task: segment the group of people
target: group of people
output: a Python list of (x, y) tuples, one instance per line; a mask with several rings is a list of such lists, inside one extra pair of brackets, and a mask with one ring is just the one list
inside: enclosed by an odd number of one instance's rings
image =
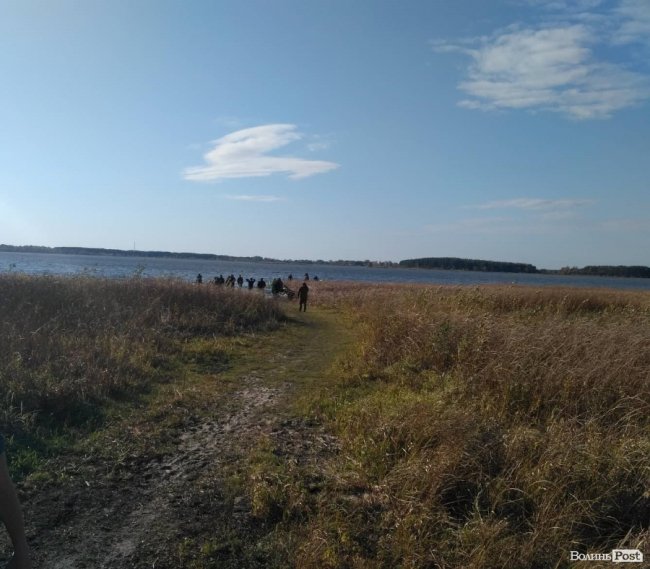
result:
[[(257, 283), (257, 288), (261, 289), (265, 289), (267, 285), (266, 281), (262, 277), (258, 280), (251, 278), (244, 279), (240, 273), (236, 279), (233, 273), (224, 278), (222, 274), (215, 276), (210, 282), (214, 285), (234, 288), (235, 286), (242, 287), (245, 281), (248, 289), (254, 289), (256, 281)], [(199, 273), (196, 278), (196, 284), (203, 284), (203, 277), (201, 273)]]
[[(232, 273), (224, 279), (222, 274), (213, 278), (211, 282), (215, 285), (230, 287), (234, 288), (236, 286), (243, 287), (244, 282), (246, 282), (249, 289), (253, 289), (257, 279), (251, 278), (244, 279), (241, 274), (236, 278)], [(196, 284), (203, 284), (203, 275), (199, 272), (196, 278)], [(263, 278), (258, 281), (257, 288), (266, 288), (266, 283)], [(309, 273), (304, 273), (304, 281), (309, 281), (310, 279)], [(292, 281), (294, 277), (290, 272), (287, 278), (288, 281)], [(280, 278), (273, 279), (273, 283), (277, 281), (282, 282)], [(313, 278), (314, 281), (318, 281), (319, 277), (315, 275)]]
[[(305, 273), (303, 283), (297, 292), (286, 286), (280, 277), (274, 278), (271, 283), (271, 291), (273, 295), (286, 294), (291, 301), (297, 294), (299, 302), (299, 311), (306, 311), (309, 288), (306, 283), (310, 278), (309, 274)], [(257, 279), (250, 277), (245, 279), (240, 273), (236, 279), (233, 273), (224, 278), (221, 274), (212, 279), (211, 283), (218, 286), (222, 286), (234, 288), (236, 286), (242, 288), (245, 281), (249, 290), (256, 288), (260, 290), (266, 290), (267, 284), (264, 278)], [(203, 276), (200, 272), (196, 278), (196, 284), (203, 284)], [(294, 276), (289, 273), (287, 280), (292, 281)], [(318, 277), (314, 276), (313, 281), (319, 281)]]

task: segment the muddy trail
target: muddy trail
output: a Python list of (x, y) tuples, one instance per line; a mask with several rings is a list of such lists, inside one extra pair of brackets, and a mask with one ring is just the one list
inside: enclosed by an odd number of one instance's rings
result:
[(310, 422), (291, 411), (293, 401), (323, 375), (346, 346), (346, 334), (332, 315), (317, 312), (299, 316), (285, 329), (273, 333), (274, 340), (261, 357), (233, 361), (229, 374), (234, 378), (233, 388), (221, 394), (213, 413), (199, 413), (189, 416), (166, 436), (171, 442), (163, 454), (136, 453), (118, 465), (109, 461), (76, 454), (61, 458), (56, 467), (67, 473), (63, 482), (48, 485), (44, 488), (21, 489), (28, 534), (36, 568), (59, 569), (99, 568), (268, 567), (275, 565), (263, 545), (265, 536), (272, 529), (255, 516), (246, 485), (232, 483), (245, 477), (252, 451), (265, 443), (280, 460), (309, 465), (317, 472), (319, 463), (336, 451), (336, 440), (319, 425)]

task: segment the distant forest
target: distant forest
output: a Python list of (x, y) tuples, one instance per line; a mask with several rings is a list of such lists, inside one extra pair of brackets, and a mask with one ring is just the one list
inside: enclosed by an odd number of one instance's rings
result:
[(573, 267), (564, 267), (558, 270), (538, 269), (533, 265), (529, 264), (445, 257), (434, 257), (430, 258), (419, 258), (400, 261), (399, 266), (403, 267), (448, 270), (460, 270), (517, 273), (535, 273), (571, 275), (606, 276), (623, 277), (650, 278), (650, 267), (644, 266), (587, 266), (583, 268)]
[(585, 266), (584, 268), (570, 267), (564, 267), (556, 272), (565, 275), (579, 275), (602, 276), (632, 277), (643, 278), (650, 278), (650, 267), (644, 266)]
[(535, 273), (539, 272), (535, 266), (530, 264), (482, 260), (457, 258), (451, 257), (439, 257), (435, 258), (423, 258), (403, 260), (399, 263), (400, 266), (410, 268), (420, 268), (450, 270), (462, 270), (492, 272), (525, 273)]
[(353, 260), (328, 260), (288, 259), (282, 260), (258, 256), (244, 257), (203, 253), (129, 250), (77, 247), (50, 247), (29, 245), (19, 246), (0, 244), (0, 252), (61, 254), (138, 257), (176, 258), (204, 260), (307, 264), (345, 266), (359, 266), (385, 268), (415, 268), (449, 270), (463, 270), (489, 272), (524, 273), (628, 277), (650, 278), (650, 266), (605, 266), (565, 267), (558, 270), (538, 269), (532, 264), (458, 258), (450, 257), (433, 257), (402, 260), (398, 263), (389, 261)]
[(89, 255), (112, 256), (135, 257), (153, 257), (176, 258), (183, 258), (209, 260), (233, 260), (239, 258), (223, 255), (205, 254), (184, 252), (178, 253), (162, 251), (144, 251), (78, 247), (51, 247), (30, 245), (18, 246), (0, 244), (0, 252), (40, 253), (51, 254)]
[(226, 261), (279, 263), (309, 264), (322, 264), (344, 266), (391, 267), (397, 267), (398, 264), (390, 261), (352, 260), (331, 260), (287, 259), (283, 260), (259, 256), (238, 256), (185, 252), (153, 251), (127, 250), (99, 248), (75, 247), (51, 247), (31, 245), (20, 246), (0, 244), (0, 252), (85, 255), (107, 256), (169, 258)]

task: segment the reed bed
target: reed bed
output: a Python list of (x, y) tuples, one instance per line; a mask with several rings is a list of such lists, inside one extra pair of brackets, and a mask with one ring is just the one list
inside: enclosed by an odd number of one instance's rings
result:
[(8, 274), (0, 276), (0, 396), (3, 403), (0, 418), (0, 428), (4, 434), (30, 438), (37, 431), (54, 432), (72, 428), (92, 426), (101, 418), (103, 404), (113, 399), (128, 397), (147, 388), (151, 382), (168, 379), (174, 371), (174, 358), (183, 342), (198, 337), (209, 338), (271, 328), (284, 318), (277, 305), (256, 294), (227, 290), (209, 285), (197, 286), (174, 280), (142, 279), (111, 280), (88, 277), (36, 277)]
[(318, 283), (311, 286), (313, 303), (345, 310), (360, 322), (360, 345), (341, 363), (337, 388), (314, 399), (314, 408), (337, 431), (342, 450), (327, 468), (325, 490), (312, 499), (307, 491), (286, 513), (288, 532), (294, 534), (296, 567), (350, 567), (533, 568), (570, 566), (569, 551), (607, 552), (615, 546), (647, 548), (650, 517), (650, 295), (644, 292), (518, 287), (444, 287)]

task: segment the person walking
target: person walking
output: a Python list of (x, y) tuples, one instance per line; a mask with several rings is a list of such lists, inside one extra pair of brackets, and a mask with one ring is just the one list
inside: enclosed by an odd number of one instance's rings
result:
[(307, 302), (308, 298), (309, 288), (305, 281), (297, 291), (299, 302), (299, 311), (303, 311), (306, 312)]
[(17, 495), (9, 474), (4, 447), (4, 440), (0, 435), (0, 517), (6, 528), (12, 543), (14, 550), (13, 556), (5, 568), (10, 569), (31, 569), (32, 567), (29, 554), (29, 550), (26, 539), (22, 514), (20, 504)]

